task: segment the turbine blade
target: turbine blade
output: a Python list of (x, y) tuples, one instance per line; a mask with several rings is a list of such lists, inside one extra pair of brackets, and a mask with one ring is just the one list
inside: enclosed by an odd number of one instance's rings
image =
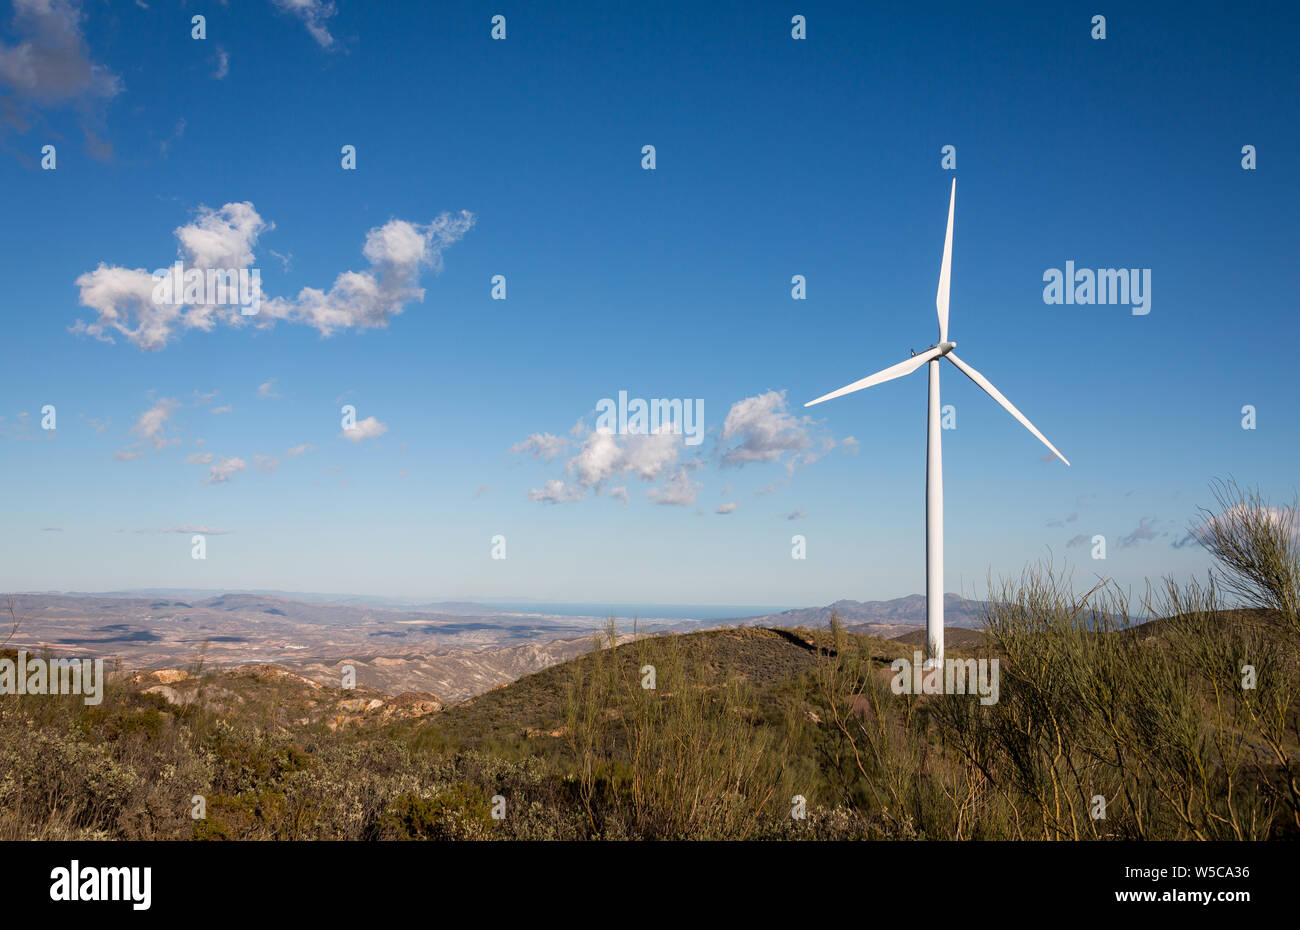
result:
[(806, 403), (805, 407), (811, 406), (891, 380), (902, 377), (912, 372), (932, 359), (937, 358), (943, 351), (936, 347), (895, 365)]
[(1023, 414), (1003, 395), (996, 388), (987, 378), (957, 357), (954, 353), (949, 352), (947, 356), (952, 363), (1012, 415), (1069, 467), (1069, 462)]
[(955, 200), (955, 179), (954, 177), (951, 191), (946, 233), (936, 300), (939, 326), (939, 339), (941, 343), (947, 341), (951, 271), (951, 262)]

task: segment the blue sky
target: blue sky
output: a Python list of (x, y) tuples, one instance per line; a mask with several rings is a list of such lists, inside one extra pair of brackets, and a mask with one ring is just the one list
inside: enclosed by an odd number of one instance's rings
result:
[[(1295, 483), (1294, 379), (1278, 349), (1295, 338), (1297, 14), (1292, 6), (1008, 5), (994, 12), (968, 4), (533, 4), (512, 6), (287, 2), (103, 4), (24, 0), (0, 7), (0, 188), (5, 204), (5, 362), (0, 368), (0, 588), (22, 590), (217, 587), (590, 602), (802, 605), (924, 591), (925, 371), (806, 411), (801, 404), (935, 343), (934, 297), (950, 181), (958, 177), (950, 331), (962, 357), (989, 377), (1073, 462), (1068, 469), (950, 365), (941, 376), (958, 428), (944, 432), (947, 590), (969, 594), (1050, 554), (1088, 587), (1097, 574), (1140, 588), (1143, 578), (1204, 572), (1205, 554), (1180, 542), (1215, 476), (1230, 475), (1288, 500)], [(82, 286), (245, 251), (267, 297), (258, 316), (192, 306), (144, 336), (129, 299)], [(594, 435), (596, 404), (619, 395), (703, 400), (705, 440)], [(1152, 269), (1151, 308), (1045, 305), (1043, 273), (1066, 265)], [(344, 403), (371, 427), (349, 439), (339, 424)], [(207, 559), (190, 558), (191, 529), (207, 528)], [(1071, 539), (1105, 535), (1105, 562)], [(39, 429), (43, 405), (56, 406), (57, 431)], [(490, 38), (492, 14), (507, 16), (507, 39)], [(794, 12), (807, 16), (807, 40), (790, 37)], [(807, 277), (807, 300), (790, 298), (794, 274)], [(41, 170), (43, 145), (56, 145), (57, 169)], [(1095, 12), (1107, 13), (1105, 40), (1091, 39)], [(191, 16), (206, 15), (206, 39), (191, 39)], [(807, 559), (791, 559), (792, 535), (806, 536)], [(956, 146), (956, 172), (941, 168), (942, 146)], [(356, 146), (357, 170), (342, 170), (342, 146)], [(496, 274), (507, 277), (507, 300), (490, 299)], [(1257, 429), (1240, 428), (1245, 404), (1257, 408)], [(1245, 144), (1256, 146), (1257, 169), (1242, 170)], [(645, 144), (656, 146), (656, 169), (642, 170)], [(506, 537), (506, 559), (490, 557), (496, 534)]]

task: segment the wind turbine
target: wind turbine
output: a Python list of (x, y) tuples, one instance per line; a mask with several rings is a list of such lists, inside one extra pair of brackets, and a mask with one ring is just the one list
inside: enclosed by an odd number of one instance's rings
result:
[(939, 342), (924, 352), (807, 403), (805, 408), (904, 376), (929, 363), (926, 496), (927, 669), (942, 665), (944, 651), (943, 604), (943, 500), (939, 376), (939, 360), (945, 357), (1014, 417), (1069, 467), (1069, 462), (1023, 414), (983, 375), (954, 355), (955, 342), (947, 341), (955, 192), (955, 178), (952, 187), (936, 302), (939, 330)]

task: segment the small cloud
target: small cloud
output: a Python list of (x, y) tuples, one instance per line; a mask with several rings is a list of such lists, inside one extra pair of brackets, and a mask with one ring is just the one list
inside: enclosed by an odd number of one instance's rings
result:
[(211, 414), (218, 415), (228, 413), (232, 411), (232, 407), (229, 405), (224, 405), (219, 407), (215, 407), (211, 409)]
[(332, 49), (335, 45), (335, 40), (326, 26), (326, 21), (335, 15), (336, 10), (334, 4), (325, 0), (274, 0), (275, 5), (281, 10), (297, 17), (303, 22), (312, 38), (324, 49)]
[(82, 420), (95, 431), (96, 435), (102, 435), (110, 424), (110, 421), (106, 419), (102, 420), (97, 418), (89, 418), (79, 413), (78, 418)]
[(721, 460), (724, 465), (742, 466), (747, 463), (775, 461), (788, 452), (800, 452), (813, 445), (809, 430), (812, 420), (807, 417), (795, 417), (788, 412), (785, 391), (770, 391), (763, 394), (741, 400), (732, 405), (725, 419), (721, 435), (722, 442), (735, 440), (736, 444), (722, 453)]
[(586, 492), (584, 488), (571, 484), (567, 484), (563, 481), (558, 479), (551, 479), (546, 482), (542, 488), (529, 490), (528, 495), (529, 499), (536, 502), (555, 503), (571, 502), (582, 499)]
[(255, 465), (261, 470), (267, 473), (274, 473), (281, 463), (281, 461), (278, 457), (259, 454), (255, 454), (254, 459)]
[(702, 483), (690, 480), (690, 468), (682, 465), (663, 486), (651, 489), (646, 493), (646, 497), (658, 504), (673, 506), (690, 506), (695, 505)]
[(537, 433), (531, 435), (524, 440), (510, 447), (509, 452), (514, 453), (528, 452), (535, 458), (545, 461), (551, 461), (565, 452), (569, 445), (569, 440), (546, 433)]
[(278, 398), (282, 396), (274, 391), (274, 387), (276, 379), (272, 378), (258, 386), (258, 395), (263, 398)]
[(1071, 538), (1066, 544), (1067, 548), (1084, 545), (1086, 545), (1089, 541), (1087, 536), (1082, 533)]
[(784, 515), (785, 519), (790, 520), (797, 520), (805, 518), (805, 512), (801, 509), (796, 509), (796, 510)]
[(213, 457), (212, 453), (198, 453), (196, 452), (189, 455), (186, 459), (186, 464), (199, 465), (208, 465), (213, 461)]
[(1122, 548), (1132, 547), (1143, 541), (1155, 539), (1157, 535), (1155, 528), (1156, 516), (1140, 518), (1139, 525), (1131, 532), (1119, 538), (1117, 545)]
[(167, 156), (172, 145), (182, 137), (186, 126), (186, 122), (184, 118), (180, 118), (175, 125), (171, 134), (159, 143), (160, 151), (164, 158)]
[(238, 457), (221, 457), (219, 461), (211, 466), (209, 476), (205, 479), (205, 483), (214, 484), (228, 482), (232, 475), (246, 468), (246, 463)]
[(729, 514), (735, 511), (739, 506), (737, 502), (733, 501), (729, 501), (724, 503), (715, 510), (716, 514)]
[(609, 491), (609, 496), (618, 501), (626, 508), (629, 504), (630, 499), (628, 490), (626, 486), (612, 487)]
[(472, 499), (476, 500), (483, 496), (489, 489), (489, 485), (485, 484), (480, 484)]
[(357, 422), (353, 427), (343, 429), (339, 436), (354, 443), (359, 443), (367, 439), (376, 438), (388, 432), (388, 427), (372, 416)]
[(842, 441), (841, 446), (844, 454), (849, 455), (856, 455), (860, 449), (860, 442), (850, 435)]
[(286, 451), (286, 455), (293, 457), (297, 457), (314, 450), (318, 448), (311, 444), (300, 444), (291, 448)]
[(115, 452), (115, 458), (120, 461), (130, 461), (141, 457), (146, 453), (137, 449), (122, 449)]
[(217, 80), (222, 80), (229, 74), (229, 54), (220, 46), (216, 46), (216, 65), (212, 77)]
[(142, 437), (146, 441), (152, 442), (156, 449), (162, 449), (168, 444), (169, 440), (165, 434), (167, 423), (173, 411), (181, 405), (176, 400), (165, 398), (156, 402), (154, 406), (141, 414), (131, 432)]

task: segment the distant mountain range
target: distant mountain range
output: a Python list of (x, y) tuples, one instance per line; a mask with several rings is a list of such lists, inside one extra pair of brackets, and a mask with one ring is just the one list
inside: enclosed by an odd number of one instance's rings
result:
[[(828, 625), (832, 612), (836, 612), (846, 626), (923, 626), (926, 622), (926, 598), (921, 595), (911, 595), (885, 601), (870, 601), (840, 600), (826, 606), (794, 609), (778, 613), (736, 619), (730, 622), (747, 625), (824, 627)], [(981, 626), (987, 602), (970, 600), (953, 593), (944, 595), (944, 621), (946, 626), (973, 628)]]

